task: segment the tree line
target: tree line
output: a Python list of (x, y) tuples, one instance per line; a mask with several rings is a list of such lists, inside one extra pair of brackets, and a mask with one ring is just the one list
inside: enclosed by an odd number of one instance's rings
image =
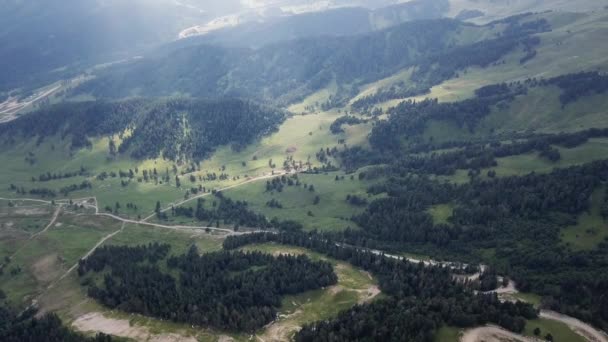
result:
[(380, 288), (387, 298), (377, 300), (370, 304), (358, 305), (339, 314), (337, 318), (313, 323), (305, 326), (295, 337), (296, 341), (356, 341), (360, 340), (413, 341), (432, 341), (435, 333), (441, 326), (448, 325), (460, 327), (471, 327), (492, 322), (515, 332), (522, 332), (525, 326), (525, 320), (537, 317), (536, 311), (530, 304), (509, 302), (501, 303), (496, 295), (475, 294), (467, 283), (461, 283), (454, 280), (450, 269), (443, 267), (429, 267), (391, 258), (365, 250), (338, 243), (332, 239), (332, 234), (313, 233), (258, 233), (239, 236), (230, 236), (224, 242), (224, 248), (230, 250), (254, 243), (272, 242), (303, 247), (339, 260), (344, 260), (371, 273), (378, 278)]

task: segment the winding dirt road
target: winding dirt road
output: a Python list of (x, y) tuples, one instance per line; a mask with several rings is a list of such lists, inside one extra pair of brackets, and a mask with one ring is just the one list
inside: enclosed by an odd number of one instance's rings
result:
[[(269, 232), (264, 230), (253, 230), (242, 232), (236, 232), (229, 229), (213, 227), (204, 227), (176, 225), (166, 225), (127, 219), (108, 213), (99, 213), (96, 197), (89, 197), (73, 200), (73, 203), (77, 203), (96, 210), (94, 216), (104, 216), (123, 222), (122, 228), (106, 236), (97, 243), (83, 258), (90, 256), (95, 250), (105, 242), (124, 230), (126, 223), (175, 230), (208, 230), (217, 231), (229, 235), (240, 235), (261, 232)], [(459, 341), (464, 342), (497, 341), (510, 340), (527, 342), (536, 340), (535, 339), (515, 334), (501, 328), (491, 325), (466, 330)], [(604, 332), (593, 327), (577, 319), (548, 310), (540, 310), (540, 317), (561, 322), (565, 324), (575, 332), (591, 342), (608, 342), (608, 335)], [(378, 250), (369, 250), (373, 253), (396, 259), (419, 263), (429, 266), (438, 266), (449, 267), (466, 266), (465, 264), (450, 262), (443, 262), (432, 260), (423, 260), (388, 254)], [(66, 201), (60, 200), (55, 202), (58, 206), (50, 222), (44, 230), (32, 236), (32, 238), (50, 229), (56, 221), (63, 206), (68, 205)], [(514, 282), (510, 281), (506, 287), (502, 287), (490, 292), (495, 292), (499, 294), (513, 294), (518, 292)], [(220, 191), (229, 189), (260, 180), (276, 177), (276, 174), (256, 178), (219, 190)], [(0, 200), (15, 201), (29, 201), (50, 204), (53, 202), (37, 199), (24, 198), (18, 199), (1, 198)], [(50, 285), (49, 289), (72, 272), (77, 267), (77, 263), (64, 273), (58, 281)], [(208, 193), (178, 203), (178, 205), (209, 195)], [(482, 270), (486, 267), (480, 264)], [(90, 205), (91, 200), (95, 203)]]
[[(262, 180), (270, 179), (281, 176), (289, 174), (295, 174), (298, 172), (293, 172), (289, 173), (281, 171), (273, 174), (265, 175), (257, 177), (252, 178), (247, 180), (233, 185), (218, 189), (215, 191), (220, 192), (228, 190), (239, 187), (244, 185)], [(195, 200), (206, 197), (210, 196), (214, 193), (205, 193), (180, 201), (181, 202), (172, 203), (167, 207), (161, 210), (161, 212), (166, 212), (170, 210), (172, 206), (176, 207)], [(144, 222), (156, 216), (156, 213), (152, 213), (140, 221)]]

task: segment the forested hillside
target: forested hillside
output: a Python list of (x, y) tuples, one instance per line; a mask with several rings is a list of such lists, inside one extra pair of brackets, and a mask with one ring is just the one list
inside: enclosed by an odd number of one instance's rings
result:
[[(219, 96), (228, 95), (260, 97), (280, 103), (291, 103), (327, 86), (334, 80), (340, 85), (340, 90), (330, 107), (341, 103), (357, 93), (357, 84), (362, 84), (386, 77), (404, 68), (416, 66), (417, 70), (414, 77), (419, 84), (408, 92), (412, 95), (428, 92), (429, 87), (454, 76), (459, 70), (471, 66), (483, 67), (496, 62), (507, 53), (520, 48), (532, 49), (539, 41), (530, 35), (551, 29), (545, 20), (527, 21), (525, 15), (482, 26), (476, 26), (449, 19), (430, 20), (407, 23), (386, 30), (353, 37), (329, 37), (302, 39), (268, 46), (256, 50), (222, 48), (206, 45), (196, 45), (174, 50), (168, 53), (108, 69), (99, 73), (95, 79), (79, 87), (76, 92), (100, 96), (123, 97), (127, 94), (136, 94), (148, 96), (169, 95), (177, 91), (195, 96)], [(470, 31), (487, 32), (491, 38), (478, 40), (460, 39), (460, 35)]]
[(71, 148), (77, 149), (91, 146), (88, 138), (102, 136), (119, 137), (122, 143), (116, 144), (113, 139), (109, 147), (110, 155), (125, 154), (137, 159), (163, 157), (172, 160), (200, 160), (206, 157), (220, 145), (232, 145), (235, 150), (242, 148), (256, 139), (274, 131), (285, 118), (285, 114), (279, 110), (243, 100), (207, 100), (175, 99), (159, 100), (137, 99), (120, 102), (100, 102), (67, 103), (49, 107), (16, 120), (0, 127), (0, 132), (7, 143), (22, 138), (37, 138), (40, 145), (47, 138), (58, 136), (64, 139), (71, 139)]

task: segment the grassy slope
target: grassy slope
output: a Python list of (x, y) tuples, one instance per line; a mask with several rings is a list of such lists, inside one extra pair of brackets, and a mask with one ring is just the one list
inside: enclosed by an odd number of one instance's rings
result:
[(447, 16), (456, 17), (461, 11), (475, 9), (482, 11), (484, 15), (469, 21), (480, 23), (485, 23), (509, 16), (527, 12), (541, 12), (549, 10), (560, 11), (589, 11), (601, 9), (608, 4), (607, 0), (579, 0), (575, 2), (567, 0), (537, 1), (535, 0), (515, 0), (500, 2), (489, 0), (450, 0), (450, 9)]
[[(597, 160), (605, 159), (608, 154), (608, 139), (604, 138), (591, 139), (586, 143), (580, 146), (569, 149), (555, 146), (560, 151), (561, 159), (557, 162), (553, 163), (543, 158), (539, 157), (538, 153), (531, 153), (501, 158), (497, 158), (498, 167), (481, 169), (481, 177), (486, 178), (488, 170), (495, 170), (497, 177), (516, 176), (521, 176), (532, 172), (541, 173), (551, 172), (555, 168), (562, 168), (575, 165), (579, 165)], [(468, 170), (457, 170), (455, 174), (448, 177), (441, 176), (437, 178), (456, 183), (464, 183), (469, 181)]]
[[(21, 247), (12, 253), (12, 259), (6, 270), (18, 267), (23, 271), (15, 275), (5, 271), (0, 278), (0, 284), (7, 294), (10, 301), (16, 305), (24, 304), (36, 295), (41, 293), (50, 285), (61, 276), (84, 255), (99, 241), (105, 236), (121, 228), (119, 223), (105, 219), (99, 219), (94, 222), (89, 221), (83, 217), (73, 216), (60, 216), (55, 224), (46, 232), (32, 239), (26, 235), (13, 235), (11, 240), (0, 240), (1, 250), (7, 250), (7, 245), (18, 243)], [(10, 218), (15, 229), (19, 230), (23, 228), (21, 219)], [(50, 212), (44, 225), (45, 227), (50, 221)], [(2, 232), (3, 237), (11, 233)]]
[[(126, 203), (135, 203), (139, 208), (138, 212), (122, 210), (121, 214), (133, 217), (140, 215), (145, 216), (153, 211), (157, 200), (165, 205), (183, 198), (186, 190), (199, 184), (209, 189), (226, 187), (243, 181), (247, 178), (270, 174), (272, 170), (268, 165), (271, 158), (278, 170), (282, 169), (283, 161), (289, 156), (304, 163), (310, 158), (311, 164), (319, 166), (314, 156), (319, 149), (337, 146), (340, 139), (344, 139), (347, 145), (364, 144), (371, 124), (346, 127), (345, 133), (336, 136), (330, 133), (329, 126), (341, 113), (331, 112), (292, 117), (281, 126), (279, 131), (240, 151), (234, 151), (228, 146), (219, 148), (211, 158), (202, 162), (200, 166), (201, 171), (194, 175), (204, 175), (208, 172), (219, 174), (223, 172), (229, 174), (230, 179), (225, 181), (201, 182), (192, 183), (185, 177), (181, 177), (182, 189), (176, 189), (174, 182), (174, 175), (170, 170), (171, 184), (138, 183), (134, 180), (126, 187), (122, 187), (118, 178), (110, 178), (101, 182), (89, 176), (94, 188), (90, 191), (80, 191), (70, 194), (71, 198), (96, 196), (102, 209), (108, 205), (112, 207), (118, 200), (124, 209)], [(173, 163), (161, 159), (138, 161), (125, 157), (109, 160), (107, 150), (108, 138), (94, 139), (92, 148), (74, 152), (69, 150), (67, 142), (56, 138), (50, 138), (38, 147), (34, 142), (21, 142), (8, 146), (0, 152), (0, 164), (6, 165), (0, 177), (0, 196), (9, 197), (18, 197), (15, 193), (8, 191), (9, 185), (14, 184), (29, 189), (37, 187), (44, 187), (56, 190), (64, 186), (82, 182), (86, 177), (77, 177), (41, 183), (31, 183), (31, 178), (47, 172), (55, 173), (78, 170), (82, 166), (86, 167), (93, 177), (105, 170), (106, 172), (139, 168), (141, 177), (142, 170), (156, 168), (160, 175), (164, 175), (166, 169), (173, 170)], [(30, 152), (34, 153), (37, 162), (32, 166), (23, 158)]]
[[(347, 219), (360, 212), (365, 208), (350, 205), (346, 201), (346, 195), (356, 195), (368, 198), (366, 191), (371, 182), (359, 180), (356, 173), (353, 180), (349, 179), (351, 175), (345, 175), (341, 172), (333, 172), (326, 174), (311, 175), (305, 174), (299, 175), (300, 181), (304, 184), (313, 184), (316, 192), (311, 192), (301, 187), (290, 187), (286, 186), (282, 192), (265, 192), (265, 183), (254, 183), (228, 191), (224, 194), (231, 198), (249, 201), (252, 209), (265, 215), (270, 218), (275, 217), (284, 220), (290, 219), (303, 223), (306, 229), (333, 230), (344, 229), (348, 227), (355, 228), (355, 224)], [(271, 208), (265, 204), (272, 199), (277, 199), (282, 205), (283, 209)], [(320, 196), (320, 203), (315, 206), (313, 202), (316, 196)], [(345, 180), (335, 181), (336, 175), (345, 176)], [(308, 216), (309, 211), (315, 216)]]
[(563, 323), (556, 321), (541, 318), (533, 320), (529, 320), (526, 325), (523, 335), (528, 336), (535, 337), (534, 330), (536, 328), (540, 328), (541, 331), (540, 336), (543, 337), (549, 333), (553, 336), (555, 341), (583, 342), (587, 340), (573, 331), (568, 326)]
[[(537, 35), (541, 38), (541, 45), (536, 49), (538, 53), (536, 57), (522, 66), (519, 61), (524, 55), (523, 50), (515, 51), (502, 58), (505, 63), (485, 68), (474, 67), (460, 73), (459, 77), (448, 80), (432, 88), (430, 94), (413, 98), (419, 100), (425, 98), (437, 98), (441, 101), (457, 101), (472, 97), (475, 89), (491, 84), (521, 80), (533, 77), (542, 77), (547, 78), (569, 73), (592, 70), (608, 70), (608, 57), (606, 44), (596, 44), (601, 41), (608, 31), (608, 10), (601, 10), (588, 14), (556, 12), (534, 15), (539, 18), (547, 18), (554, 29), (550, 32)], [(403, 77), (397, 79), (393, 76), (363, 87), (362, 90), (366, 92), (377, 85), (388, 86), (400, 81), (409, 81)], [(392, 100), (378, 105), (385, 109), (397, 104), (402, 100)], [(461, 35), (466, 39), (474, 33), (465, 32)]]

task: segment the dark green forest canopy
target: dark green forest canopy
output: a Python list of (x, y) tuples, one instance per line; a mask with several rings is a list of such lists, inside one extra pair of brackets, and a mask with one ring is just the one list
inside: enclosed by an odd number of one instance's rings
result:
[[(604, 329), (608, 326), (608, 302), (605, 295), (608, 290), (607, 266), (608, 254), (608, 241), (601, 242), (593, 250), (575, 250), (563, 242), (560, 235), (561, 229), (576, 224), (578, 216), (589, 210), (591, 194), (608, 183), (608, 160), (556, 170), (547, 174), (531, 174), (523, 176), (481, 179), (473, 176), (470, 183), (457, 185), (432, 179), (427, 173), (444, 169), (440, 159), (435, 163), (427, 163), (421, 174), (412, 173), (412, 168), (399, 169), (399, 164), (383, 169), (388, 181), (368, 188), (370, 194), (386, 193), (387, 197), (372, 201), (363, 213), (352, 218), (361, 229), (336, 233), (334, 239), (356, 245), (386, 250), (415, 252), (456, 260), (482, 261), (494, 265), (517, 282), (519, 290), (543, 294), (546, 307), (573, 315)], [(427, 209), (440, 204), (452, 206), (453, 210), (447, 223), (436, 223)]]
[(161, 100), (138, 99), (119, 102), (110, 102), (102, 101), (78, 103), (64, 103), (43, 109), (0, 126), (0, 134), (8, 142), (19, 136), (38, 138), (38, 143), (42, 143), (46, 138), (57, 135), (64, 139), (71, 139), (71, 146), (75, 149), (91, 146), (88, 138), (106, 136), (122, 135), (127, 129), (132, 129), (132, 134), (125, 137), (118, 151), (138, 159), (158, 157), (162, 153), (163, 157), (171, 160), (184, 159), (200, 160), (210, 155), (219, 145), (231, 145), (237, 150), (263, 136), (275, 131), (287, 116), (283, 111), (249, 101), (236, 99), (214, 100), (188, 99), (178, 98)]
[(303, 39), (270, 45), (256, 50), (246, 49), (235, 49), (206, 45), (195, 45), (167, 51), (146, 59), (101, 71), (95, 80), (85, 83), (75, 93), (90, 93), (96, 96), (120, 98), (136, 89), (143, 96), (166, 96), (178, 91), (195, 96), (238, 96), (262, 98), (284, 104), (294, 102), (326, 86), (334, 79), (341, 87), (334, 102), (339, 103), (357, 91), (357, 84), (362, 84), (386, 77), (401, 69), (413, 66), (418, 67), (412, 78), (420, 84), (415, 93), (423, 92), (431, 86), (455, 75), (458, 70), (471, 66), (486, 66), (497, 61), (508, 52), (524, 47), (531, 49), (540, 41), (532, 34), (545, 31), (550, 28), (546, 20), (526, 21), (527, 14), (475, 28), (479, 30), (494, 30), (497, 26), (505, 27), (493, 38), (463, 45), (453, 38), (463, 30), (475, 25), (449, 19), (425, 20), (407, 23), (382, 31), (351, 37), (320, 37)]
[[(267, 324), (275, 318), (283, 296), (296, 294), (335, 284), (338, 280), (331, 264), (323, 261), (313, 262), (306, 256), (292, 256), (284, 255), (276, 257), (258, 252), (219, 252), (200, 255), (194, 246), (184, 255), (167, 257), (170, 246), (155, 244), (134, 247), (106, 246), (96, 250), (89, 258), (80, 261), (78, 271), (88, 289), (88, 294), (110, 308), (152, 316), (164, 319), (229, 330), (252, 332)], [(102, 283), (98, 284), (87, 273), (105, 273)], [(161, 271), (161, 263), (165, 263), (170, 272)]]
[(273, 242), (303, 247), (339, 260), (344, 260), (373, 274), (378, 278), (380, 289), (388, 296), (369, 304), (361, 305), (344, 311), (335, 319), (313, 323), (304, 327), (296, 336), (296, 341), (425, 341), (432, 341), (437, 330), (442, 326), (447, 325), (465, 328), (490, 323), (494, 323), (516, 332), (521, 332), (525, 326), (525, 320), (537, 317), (535, 309), (529, 304), (521, 303), (501, 302), (495, 294), (475, 293), (470, 285), (461, 283), (453, 279), (450, 268), (444, 267), (432, 267), (399, 260), (335, 242), (331, 234), (305, 233), (292, 232), (278, 234), (260, 233), (228, 237), (224, 243), (224, 249), (235, 249), (248, 244)]

